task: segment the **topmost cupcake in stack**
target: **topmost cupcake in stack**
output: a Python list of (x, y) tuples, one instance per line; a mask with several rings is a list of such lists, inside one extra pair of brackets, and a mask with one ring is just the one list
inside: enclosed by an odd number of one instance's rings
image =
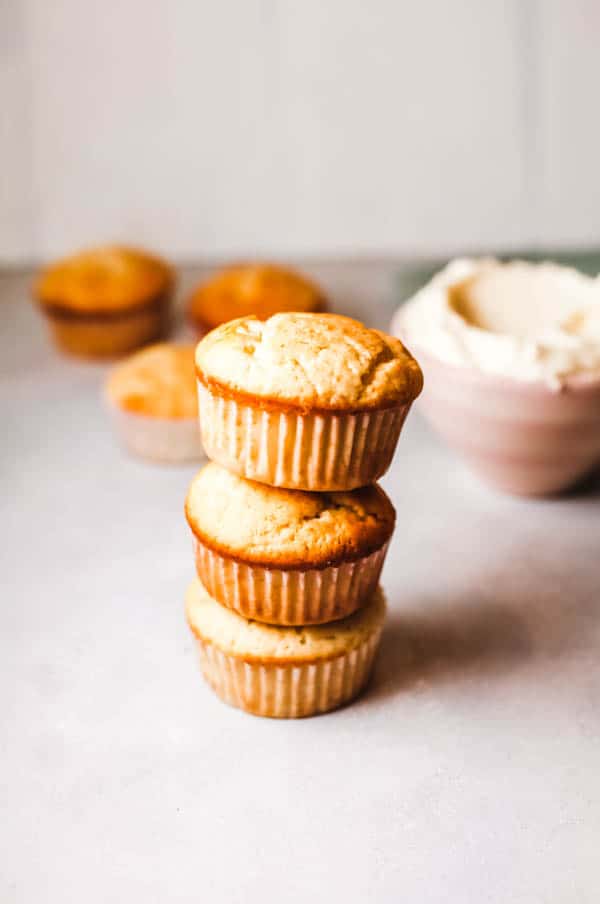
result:
[(189, 590), (186, 604), (188, 623), (198, 639), (204, 675), (222, 699), (248, 711), (266, 716), (293, 717), (325, 712), (355, 697), (368, 680), (384, 620), (385, 600), (377, 583), (395, 520), (393, 505), (380, 488), (370, 485), (388, 468), (404, 418), (423, 383), (419, 366), (399, 341), (345, 317), (322, 314), (280, 313), (263, 322), (246, 316), (218, 327), (200, 342), (196, 354), (201, 429), (206, 452), (213, 461), (193, 480), (186, 502), (186, 516), (195, 539), (197, 580)]
[(403, 422), (412, 403), (422, 389), (422, 375), (419, 366), (399, 340), (368, 328), (350, 318), (328, 314), (278, 313), (264, 322), (249, 316), (222, 325), (206, 336), (197, 348), (196, 358), (202, 438), (208, 457), (243, 477), (276, 486), (315, 491), (348, 490), (374, 482), (388, 469)]

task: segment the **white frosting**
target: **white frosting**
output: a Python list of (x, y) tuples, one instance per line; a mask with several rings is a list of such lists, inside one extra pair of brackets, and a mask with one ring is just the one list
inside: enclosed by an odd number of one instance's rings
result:
[(393, 329), (418, 354), (419, 348), (446, 362), (529, 381), (541, 380), (555, 386), (569, 375), (588, 373), (600, 375), (600, 277), (590, 278), (572, 269), (549, 263), (534, 264), (518, 261), (504, 264), (492, 259), (460, 259), (451, 263), (439, 273), (405, 305), (401, 307), (394, 318)]

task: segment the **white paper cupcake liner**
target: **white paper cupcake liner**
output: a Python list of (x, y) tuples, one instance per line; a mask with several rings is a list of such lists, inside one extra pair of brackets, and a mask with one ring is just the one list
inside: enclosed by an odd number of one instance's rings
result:
[(128, 412), (111, 403), (110, 410), (115, 430), (123, 446), (133, 454), (149, 460), (173, 464), (203, 460), (204, 456), (197, 418), (162, 418)]
[(336, 658), (297, 664), (278, 665), (248, 662), (227, 653), (210, 643), (199, 640), (201, 667), (206, 680), (220, 698), (229, 704), (256, 715), (278, 718), (295, 718), (309, 716), (331, 710), (353, 699), (366, 684), (372, 668), (381, 633), (380, 628), (354, 649)]
[(217, 395), (198, 380), (199, 408), (202, 439), (208, 457), (243, 477), (275, 486), (316, 491), (348, 490), (375, 482), (389, 467), (410, 403), (392, 408), (372, 410), (356, 413), (300, 413), (264, 410), (251, 404)]
[(329, 622), (346, 617), (358, 609), (363, 601), (369, 598), (376, 588), (388, 548), (387, 542), (378, 550), (360, 559), (323, 568), (283, 569), (239, 562), (216, 552), (194, 537), (197, 574), (210, 595), (219, 602), (246, 618), (278, 625), (305, 625)]

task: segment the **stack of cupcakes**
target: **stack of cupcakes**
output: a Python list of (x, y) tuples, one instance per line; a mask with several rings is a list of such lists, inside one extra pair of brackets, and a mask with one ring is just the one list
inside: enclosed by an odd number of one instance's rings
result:
[(213, 460), (194, 478), (186, 500), (186, 516), (194, 537), (198, 578), (187, 592), (187, 620), (199, 643), (203, 674), (219, 696), (229, 703), (256, 714), (277, 717), (307, 716), (332, 709), (354, 698), (369, 678), (385, 616), (385, 601), (378, 582), (395, 521), (395, 510), (383, 490), (374, 483), (389, 467), (404, 419), (422, 387), (422, 371), (400, 341), (343, 316), (283, 312), (263, 321), (248, 316), (217, 327), (200, 342), (196, 354), (201, 432), (206, 453)]

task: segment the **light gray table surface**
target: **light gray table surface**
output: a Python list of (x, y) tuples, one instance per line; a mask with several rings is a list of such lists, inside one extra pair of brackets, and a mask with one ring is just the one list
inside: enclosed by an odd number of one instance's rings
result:
[[(27, 276), (0, 276), (0, 360), (2, 545), (0, 659), (1, 778), (0, 815), (0, 902), (22, 904), (214, 902), (399, 901), (463, 904), (582, 904), (600, 901), (600, 487), (597, 482), (559, 501), (523, 501), (501, 496), (483, 487), (431, 435), (416, 410), (410, 416), (391, 470), (383, 481), (398, 510), (397, 528), (383, 576), (391, 610), (371, 688), (354, 704), (330, 715), (295, 722), (257, 719), (223, 705), (204, 685), (182, 611), (184, 591), (193, 574), (191, 543), (181, 506), (194, 468), (162, 468), (127, 458), (114, 441), (99, 395), (107, 367), (63, 359), (49, 345), (38, 317), (27, 302)], [(394, 267), (387, 262), (310, 267), (332, 293), (337, 307), (384, 327), (394, 308)], [(184, 273), (184, 290), (198, 273)]]

